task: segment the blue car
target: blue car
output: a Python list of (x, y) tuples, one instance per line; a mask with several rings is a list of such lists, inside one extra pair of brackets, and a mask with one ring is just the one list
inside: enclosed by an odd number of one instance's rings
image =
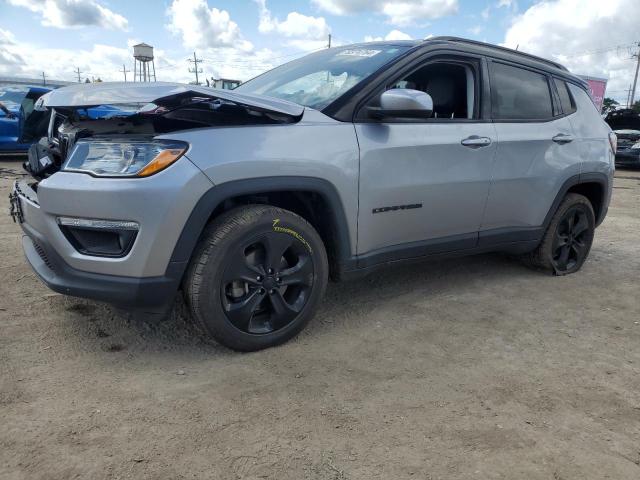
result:
[[(41, 138), (46, 136), (51, 112), (44, 110), (38, 110), (34, 109), (37, 100), (52, 89), (47, 87), (37, 86), (9, 85), (11, 86), (0, 86), (0, 154), (26, 154), (30, 146)], [(131, 114), (133, 111), (109, 105), (100, 105), (86, 109), (81, 113), (92, 119), (103, 119)]]
[(29, 125), (25, 130), (25, 122), (33, 113), (38, 117), (45, 117), (43, 112), (34, 112), (34, 106), (37, 99), (52, 89), (42, 86), (8, 85), (0, 87), (0, 103), (5, 108), (0, 110), (0, 153), (25, 153), (33, 142), (38, 140), (42, 135), (46, 135), (47, 118), (30, 118)]

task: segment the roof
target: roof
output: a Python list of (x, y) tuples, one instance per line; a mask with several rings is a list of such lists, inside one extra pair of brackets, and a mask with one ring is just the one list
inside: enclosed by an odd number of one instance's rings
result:
[(437, 37), (432, 37), (424, 42), (444, 42), (456, 44), (461, 44), (483, 50), (487, 50), (500, 56), (504, 55), (513, 56), (525, 61), (531, 62), (542, 63), (554, 68), (568, 72), (568, 69), (559, 63), (524, 52), (501, 46), (478, 41), (451, 36), (441, 36)]
[(531, 66), (540, 69), (542, 69), (554, 74), (569, 78), (575, 82), (585, 86), (586, 82), (570, 72), (567, 68), (560, 63), (524, 52), (497, 45), (487, 43), (453, 36), (439, 36), (421, 40), (396, 40), (369, 42), (356, 44), (359, 46), (405, 46), (419, 48), (428, 48), (438, 45), (444, 45), (448, 47), (457, 48), (466, 52), (475, 53)]

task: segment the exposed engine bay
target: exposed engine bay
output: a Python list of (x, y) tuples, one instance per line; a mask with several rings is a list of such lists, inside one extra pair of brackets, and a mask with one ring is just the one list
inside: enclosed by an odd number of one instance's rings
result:
[(151, 139), (158, 135), (184, 130), (211, 127), (294, 123), (300, 120), (301, 116), (244, 102), (218, 98), (215, 94), (207, 95), (194, 91), (187, 91), (157, 99), (150, 103), (130, 104), (108, 104), (116, 110), (111, 110), (108, 118), (96, 118), (88, 113), (87, 106), (71, 106), (39, 107), (48, 113), (48, 134), (31, 146), (28, 152), (28, 158), (24, 165), (25, 170), (38, 180), (45, 178), (60, 170), (79, 140), (94, 137), (99, 138), (130, 137)]

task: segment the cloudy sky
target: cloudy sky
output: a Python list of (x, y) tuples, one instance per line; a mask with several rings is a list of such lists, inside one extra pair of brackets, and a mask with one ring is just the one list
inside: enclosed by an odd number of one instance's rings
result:
[(334, 46), (374, 39), (420, 39), (435, 35), (454, 35), (499, 44), (559, 60), (576, 73), (609, 78), (607, 95), (625, 101), (635, 64), (630, 55), (638, 51), (640, 39), (640, 0), (474, 0), (154, 0), (0, 0), (0, 75), (39, 76), (44, 71), (49, 78), (73, 81), (78, 67), (84, 77), (99, 77), (105, 80), (123, 80), (122, 68), (132, 69), (132, 45), (141, 41), (155, 46), (157, 80), (193, 82), (187, 59), (196, 50), (206, 77), (248, 79), (267, 69), (314, 50), (326, 47), (329, 32)]

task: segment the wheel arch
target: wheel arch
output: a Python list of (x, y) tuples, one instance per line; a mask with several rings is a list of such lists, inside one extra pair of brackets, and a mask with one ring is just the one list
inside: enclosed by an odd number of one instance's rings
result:
[(311, 223), (320, 235), (327, 249), (332, 277), (338, 276), (339, 266), (352, 256), (350, 231), (343, 205), (337, 190), (329, 181), (314, 177), (284, 177), (274, 176), (233, 181), (213, 186), (202, 196), (193, 209), (182, 230), (172, 254), (170, 262), (184, 264), (185, 270), (206, 226), (213, 218), (235, 206), (253, 203), (264, 203), (288, 209), (301, 216)]
[(563, 183), (556, 196), (544, 220), (544, 228), (546, 229), (562, 201), (568, 193), (577, 193), (583, 195), (590, 201), (593, 208), (596, 219), (596, 227), (601, 224), (607, 212), (607, 194), (609, 187), (609, 179), (606, 174), (597, 172), (585, 173), (572, 176)]

